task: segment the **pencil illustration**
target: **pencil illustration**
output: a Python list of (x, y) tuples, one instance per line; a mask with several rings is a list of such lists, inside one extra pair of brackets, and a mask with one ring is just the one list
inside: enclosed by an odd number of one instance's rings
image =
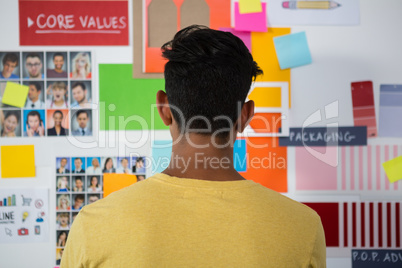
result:
[(282, 2), (282, 8), (293, 9), (331, 9), (336, 8), (342, 6), (338, 3), (333, 1), (286, 1)]

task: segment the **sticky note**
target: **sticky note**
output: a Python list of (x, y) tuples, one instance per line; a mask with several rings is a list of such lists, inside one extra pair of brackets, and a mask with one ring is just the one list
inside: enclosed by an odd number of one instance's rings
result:
[(402, 179), (402, 156), (399, 156), (382, 164), (386, 174), (390, 182), (393, 183), (401, 179)]
[(251, 33), (246, 31), (236, 31), (235, 29), (231, 28), (219, 28), (219, 30), (232, 33), (234, 35), (241, 39), (249, 50), (251, 54)]
[(277, 59), (273, 39), (276, 37), (292, 33), (290, 28), (278, 28), (270, 27), (267, 32), (263, 33), (259, 32), (251, 32), (252, 54), (254, 59), (258, 64), (264, 72), (264, 74), (257, 77), (256, 81), (261, 82), (287, 82), (289, 86), (289, 107), (291, 107), (291, 78), (290, 80), (291, 74), (290, 69), (282, 70)]
[(235, 6), (235, 30), (240, 31), (266, 32), (267, 32), (267, 22), (266, 7), (266, 3), (262, 3), (262, 12), (252, 13), (240, 14), (239, 5), (236, 1)]
[(301, 33), (296, 33), (282, 36), (274, 38), (274, 43), (277, 56), (281, 69), (286, 69), (300, 66), (310, 64), (312, 61), (311, 55), (309, 49), (305, 32), (299, 32)]
[(34, 145), (12, 145), (8, 146), (1, 146), (1, 178), (16, 178), (31, 177), (35, 177), (35, 164)]
[[(100, 130), (142, 130), (149, 129), (166, 130), (169, 128), (165, 126), (160, 118), (156, 108), (156, 94), (158, 90), (164, 90), (165, 86), (165, 79), (132, 79), (132, 64), (99, 64), (99, 103), (105, 104), (100, 106)], [(117, 88), (120, 90), (109, 90), (112, 88)]]
[(133, 184), (133, 183), (137, 182), (137, 177), (134, 175), (127, 174), (123, 174), (105, 173), (103, 177), (104, 187), (104, 197), (105, 197), (114, 192), (124, 188)]
[(4, 94), (2, 99), (2, 103), (13, 106), (21, 108), (24, 106), (26, 101), (29, 89), (29, 87), (27, 86), (12, 82), (7, 82), (7, 83)]
[(261, 0), (239, 0), (239, 8), (240, 14), (251, 13), (255, 13), (260, 12), (262, 11), (262, 7)]

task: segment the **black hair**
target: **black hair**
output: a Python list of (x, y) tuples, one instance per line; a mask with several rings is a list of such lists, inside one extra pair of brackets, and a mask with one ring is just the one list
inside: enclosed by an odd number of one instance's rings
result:
[(53, 113), (53, 117), (56, 113), (59, 113), (61, 116), (63, 120), (63, 118), (64, 117), (62, 111), (58, 110), (57, 110)]
[(29, 117), (30, 116), (38, 116), (39, 120), (41, 120), (41, 118), (39, 112), (35, 110), (30, 111), (27, 115), (27, 121)]
[(89, 117), (89, 115), (87, 111), (85, 110), (78, 110), (76, 113), (76, 115), (77, 119), (79, 115), (83, 113), (84, 113), (88, 116), (86, 117)]
[(14, 116), (16, 117), (18, 123), (20, 120), (20, 116), (19, 111), (17, 111), (11, 110), (13, 111), (9, 111), (5, 114), (4, 119), (4, 120), (13, 115)]
[(36, 57), (40, 59), (41, 61), (41, 58), (39, 54), (40, 53), (35, 52), (31, 52), (26, 55), (26, 59), (31, 58), (35, 58)]
[(53, 59), (54, 61), (55, 57), (60, 56), (63, 58), (64, 61), (64, 55), (62, 53), (58, 52), (56, 52), (55, 54), (54, 52)]
[(83, 181), (83, 178), (80, 176), (76, 176), (74, 180), (76, 181), (79, 180)]
[[(253, 80), (259, 75), (263, 73), (254, 60), (248, 49), (242, 41), (231, 33), (214, 30), (205, 26), (193, 25), (179, 31), (172, 40), (162, 46), (162, 54), (168, 61), (165, 66), (165, 87), (168, 100), (173, 116), (181, 131), (188, 132), (192, 129), (203, 129), (195, 133), (209, 135), (218, 130), (217, 136), (226, 137), (229, 133), (230, 127), (236, 122), (246, 98)], [(194, 120), (201, 115), (210, 123), (210, 131), (207, 131), (208, 125), (204, 120)]]
[(72, 85), (71, 89), (73, 89), (79, 86), (84, 90), (86, 90), (85, 84), (82, 82), (76, 82)]
[(77, 201), (78, 199), (85, 200), (85, 196), (81, 194), (79, 194), (75, 196), (74, 201)]
[(141, 162), (142, 161), (143, 163), (143, 157), (138, 157), (136, 160), (136, 162)]
[(32, 81), (31, 83), (30, 81), (28, 85), (33, 85), (36, 89), (37, 91), (41, 91), (42, 89), (41, 84), (38, 82)]
[(14, 53), (8, 52), (10, 53), (6, 53), (5, 56), (4, 55), (2, 62), (4, 66), (8, 60), (9, 61), (13, 63), (16, 62), (17, 67), (18, 65), (18, 60), (19, 60), (17, 55), (18, 54)]
[[(109, 157), (107, 158), (106, 159), (104, 163), (104, 170), (107, 170), (106, 166), (110, 159), (111, 160), (113, 159)], [(112, 163), (113, 164), (113, 160)], [(113, 165), (112, 166), (113, 169)]]

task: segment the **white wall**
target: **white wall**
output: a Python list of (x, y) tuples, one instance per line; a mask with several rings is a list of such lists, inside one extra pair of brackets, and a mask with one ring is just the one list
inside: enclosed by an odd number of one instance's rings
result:
[[(292, 32), (306, 31), (313, 60), (313, 64), (292, 70), (292, 106), (290, 114), (291, 126), (301, 126), (304, 120), (315, 111), (334, 101), (339, 101), (339, 125), (353, 125), (350, 81), (372, 80), (374, 84), (375, 100), (377, 109), (379, 102), (379, 84), (384, 83), (402, 83), (402, 33), (400, 29), (402, 22), (402, 0), (361, 0), (361, 25), (349, 27), (325, 26), (302, 26), (292, 27)], [(86, 149), (77, 148), (66, 139), (55, 138), (39, 139), (0, 139), (0, 145), (34, 144), (37, 170), (37, 179), (0, 179), (0, 187), (25, 187), (48, 186), (50, 190), (50, 212), (51, 229), (49, 243), (29, 244), (0, 245), (0, 267), (53, 267), (55, 256), (55, 231), (55, 191), (54, 172), (56, 155), (76, 156), (81, 155), (124, 155), (130, 152), (138, 152), (145, 155), (150, 155), (150, 142), (141, 148), (127, 149), (114, 131), (109, 133), (100, 133), (99, 139), (102, 148)], [(0, 0), (0, 51), (13, 50), (73, 50), (88, 49), (88, 47), (19, 47), (18, 0)], [(132, 63), (132, 35), (130, 31), (130, 47), (90, 47), (96, 57), (95, 63)], [(328, 259), (328, 267), (351, 267), (351, 262), (349, 258)], [(294, 165), (293, 151), (289, 148), (289, 186), (294, 185), (294, 177), (291, 169)], [(397, 139), (393, 140), (378, 138), (369, 142), (373, 143), (402, 142)], [(158, 131), (158, 137), (163, 139), (170, 137), (166, 131)], [(93, 81), (94, 92), (98, 90), (96, 70)], [(129, 132), (128, 137), (134, 139), (139, 133)], [(132, 21), (131, 0), (129, 10), (131, 23)], [(344, 197), (331, 197), (334, 202)], [(122, 148), (118, 148), (117, 144), (122, 144)], [(298, 200), (302, 197), (293, 196)], [(327, 122), (322, 122), (323, 127)], [(89, 137), (86, 141), (93, 140)]]

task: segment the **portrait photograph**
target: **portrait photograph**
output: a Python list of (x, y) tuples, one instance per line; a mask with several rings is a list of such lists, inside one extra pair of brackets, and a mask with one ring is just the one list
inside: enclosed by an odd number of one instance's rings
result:
[(46, 77), (49, 79), (57, 79), (68, 78), (68, 66), (67, 52), (46, 52), (46, 64), (47, 68), (46, 73)]
[(23, 79), (42, 79), (42, 81), (45, 77), (44, 72), (44, 53), (42, 52), (22, 52), (23, 70)]
[(64, 81), (47, 81), (46, 96), (46, 108), (51, 109), (64, 109), (69, 107), (68, 94), (68, 82), (63, 80)]
[(92, 79), (91, 52), (85, 51), (83, 52), (70, 52), (70, 78), (74, 80), (88, 79)]
[(60, 109), (62, 110), (48, 110), (46, 111), (47, 115), (46, 119), (47, 121), (47, 136), (68, 136), (69, 130), (69, 110), (65, 109)]
[(15, 51), (7, 52), (1, 51), (0, 54), (0, 80), (3, 79), (11, 80), (20, 79), (21, 75), (20, 74), (21, 67), (20, 52), (13, 52)]
[(24, 110), (23, 113), (24, 121), (23, 125), (24, 137), (44, 137), (45, 135), (46, 123), (44, 119), (45, 119), (45, 110)]
[(13, 109), (0, 109), (0, 138), (21, 137), (21, 119), (22, 121), (21, 114), (21, 110)]

